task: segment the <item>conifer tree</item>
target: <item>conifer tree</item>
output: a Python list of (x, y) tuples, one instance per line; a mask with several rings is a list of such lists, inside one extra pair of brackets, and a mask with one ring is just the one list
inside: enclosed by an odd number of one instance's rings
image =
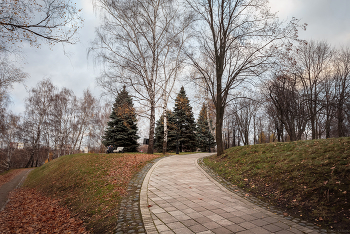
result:
[(196, 141), (196, 132), (195, 134), (196, 128), (195, 121), (193, 115), (192, 108), (187, 97), (183, 85), (180, 91), (176, 98), (175, 103), (174, 115), (175, 119), (176, 126), (178, 129), (179, 139), (179, 143), (180, 151), (195, 151), (197, 146)]
[(137, 133), (137, 121), (135, 111), (132, 100), (127, 91), (125, 85), (121, 91), (116, 98), (110, 118), (107, 129), (103, 137), (103, 144), (106, 146), (112, 145), (116, 150), (116, 147), (124, 147), (124, 152), (133, 152), (137, 151), (138, 144), (137, 141), (138, 138)]
[(197, 142), (198, 146), (202, 152), (208, 151), (209, 149), (209, 143), (211, 148), (215, 146), (216, 145), (214, 136), (211, 133), (207, 117), (207, 108), (205, 104), (203, 104), (197, 123)]

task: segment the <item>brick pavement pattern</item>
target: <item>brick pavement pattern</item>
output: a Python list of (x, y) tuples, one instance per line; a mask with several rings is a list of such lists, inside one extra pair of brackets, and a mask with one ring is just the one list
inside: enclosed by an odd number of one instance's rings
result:
[(310, 229), (276, 215), (269, 211), (251, 203), (227, 190), (202, 170), (197, 163), (197, 159), (211, 154), (205, 153), (201, 154), (179, 155), (165, 158), (157, 162), (149, 171), (142, 185), (141, 191), (140, 206), (145, 228), (148, 234), (159, 233), (176, 233), (180, 234), (195, 233), (205, 234), (214, 233), (222, 234), (231, 233), (249, 234), (251, 233), (260, 234), (271, 233), (282, 234), (305, 233), (318, 233)]

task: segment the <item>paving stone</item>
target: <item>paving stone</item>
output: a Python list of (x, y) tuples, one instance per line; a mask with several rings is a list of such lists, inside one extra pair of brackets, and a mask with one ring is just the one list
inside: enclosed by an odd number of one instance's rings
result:
[(263, 228), (271, 232), (276, 232), (282, 230), (282, 228), (273, 224), (268, 224), (270, 225), (263, 226)]
[(177, 222), (169, 223), (167, 223), (167, 225), (170, 229), (174, 230), (175, 229), (179, 229), (187, 227), (180, 222), (178, 220)]
[(283, 229), (288, 229), (291, 227), (286, 224), (281, 222), (277, 222), (275, 223), (274, 224), (282, 228)]
[(209, 230), (201, 232), (196, 233), (198, 234), (213, 234), (213, 232)]
[(210, 231), (212, 231), (217, 234), (229, 234), (233, 233), (229, 230), (223, 227), (219, 227), (221, 228), (217, 228)]
[(246, 230), (246, 229), (236, 224), (231, 224), (233, 225), (226, 226), (224, 227), (234, 232), (238, 232), (241, 231)]
[(163, 224), (161, 225), (157, 225), (157, 229), (159, 232), (166, 231), (170, 230), (169, 227)]
[(249, 230), (244, 230), (246, 231), (236, 232), (239, 234), (256, 234), (254, 233), (253, 232)]
[(191, 220), (191, 217), (190, 217), (186, 215), (180, 215), (178, 216), (174, 216), (174, 218), (180, 221)]
[(217, 223), (213, 221), (210, 222), (202, 223), (203, 225), (204, 226), (208, 228), (209, 229), (214, 229), (220, 227), (222, 226)]
[(180, 234), (191, 234), (195, 233), (190, 230), (191, 229), (185, 228), (180, 228), (182, 229), (178, 229), (172, 230), (175, 232), (173, 233)]
[[(142, 216), (147, 233), (157, 233), (155, 227), (161, 226), (164, 230), (160, 232), (171, 232), (184, 234), (189, 233), (200, 233), (204, 234), (215, 233), (225, 234), (226, 233), (256, 234), (275, 233), (300, 233), (297, 231), (311, 232), (319, 230), (317, 227), (311, 228), (310, 224), (297, 219), (288, 220), (283, 218), (283, 214), (276, 208), (262, 202), (258, 199), (251, 196), (246, 198), (245, 192), (233, 186), (216, 175), (207, 168), (198, 166), (197, 159), (210, 154), (203, 154), (181, 155), (172, 156), (162, 159), (153, 166), (147, 174), (142, 185), (141, 193), (142, 207), (141, 205)], [(125, 208), (133, 207), (137, 211), (136, 197), (131, 204), (127, 203), (123, 204)], [(133, 217), (130, 212), (125, 217), (124, 222), (128, 221), (133, 222)], [(166, 230), (165, 225), (172, 230)], [(154, 208), (147, 207), (148, 204)]]
[(214, 221), (223, 226), (233, 225), (231, 224), (234, 224), (230, 221), (226, 219), (222, 219), (220, 220)]
[(294, 233), (288, 230), (282, 230), (274, 233), (277, 234), (292, 234)]
[(245, 222), (247, 221), (239, 217), (235, 216), (234, 217), (226, 218), (229, 220), (234, 223), (238, 224), (244, 222)]
[(267, 230), (261, 227), (257, 227), (257, 228), (250, 229), (250, 231), (256, 234), (269, 234), (271, 233)]
[(206, 231), (209, 229), (200, 224), (198, 224), (196, 225), (190, 226), (189, 229), (190, 229), (194, 232), (196, 233)]
[(258, 226), (263, 226), (268, 224), (269, 223), (265, 221), (260, 219), (256, 219), (256, 220), (249, 221), (252, 223)]
[(250, 222), (245, 222), (241, 223), (238, 225), (246, 229), (251, 229), (256, 227), (258, 226)]
[(188, 227), (199, 224), (199, 223), (192, 219), (188, 220), (181, 221), (181, 223), (182, 223), (186, 226)]
[(250, 221), (258, 219), (257, 218), (251, 215), (247, 215), (249, 214), (240, 216), (240, 218), (245, 219), (243, 220)]
[(199, 223), (203, 223), (212, 222), (212, 220), (208, 218), (203, 216), (203, 217), (194, 218), (194, 220), (198, 222)]

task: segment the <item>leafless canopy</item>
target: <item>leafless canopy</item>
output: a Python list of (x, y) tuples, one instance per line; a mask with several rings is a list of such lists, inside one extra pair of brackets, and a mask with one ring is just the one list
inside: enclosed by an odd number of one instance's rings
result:
[(40, 46), (38, 39), (43, 38), (47, 40), (51, 43), (60, 42), (65, 42), (74, 43), (77, 39), (73, 37), (83, 21), (82, 20), (77, 13), (81, 10), (77, 10), (75, 5), (69, 0), (2, 0), (0, 4), (0, 25), (1, 29), (0, 34), (0, 49), (7, 49), (17, 42), (27, 41), (36, 46)]
[(196, 81), (198, 78), (209, 92), (216, 107), (217, 120), (216, 125), (216, 133), (218, 149), (218, 155), (223, 154), (222, 139), (222, 123), (225, 108), (228, 102), (229, 94), (242, 82), (248, 78), (258, 76), (266, 71), (273, 63), (273, 56), (278, 53), (282, 46), (291, 46), (290, 41), (297, 38), (297, 26), (298, 21), (294, 19), (285, 25), (276, 18), (276, 15), (269, 12), (268, 0), (200, 0), (198, 1), (187, 1), (187, 3), (197, 14), (200, 20), (198, 23), (197, 41), (198, 45), (194, 50), (188, 53), (196, 72), (193, 77)]

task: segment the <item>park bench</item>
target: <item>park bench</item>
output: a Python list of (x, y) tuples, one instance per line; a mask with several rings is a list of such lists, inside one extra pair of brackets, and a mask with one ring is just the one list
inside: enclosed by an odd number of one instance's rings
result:
[(112, 153), (124, 153), (124, 147), (117, 147), (117, 149), (112, 151), (114, 152)]

